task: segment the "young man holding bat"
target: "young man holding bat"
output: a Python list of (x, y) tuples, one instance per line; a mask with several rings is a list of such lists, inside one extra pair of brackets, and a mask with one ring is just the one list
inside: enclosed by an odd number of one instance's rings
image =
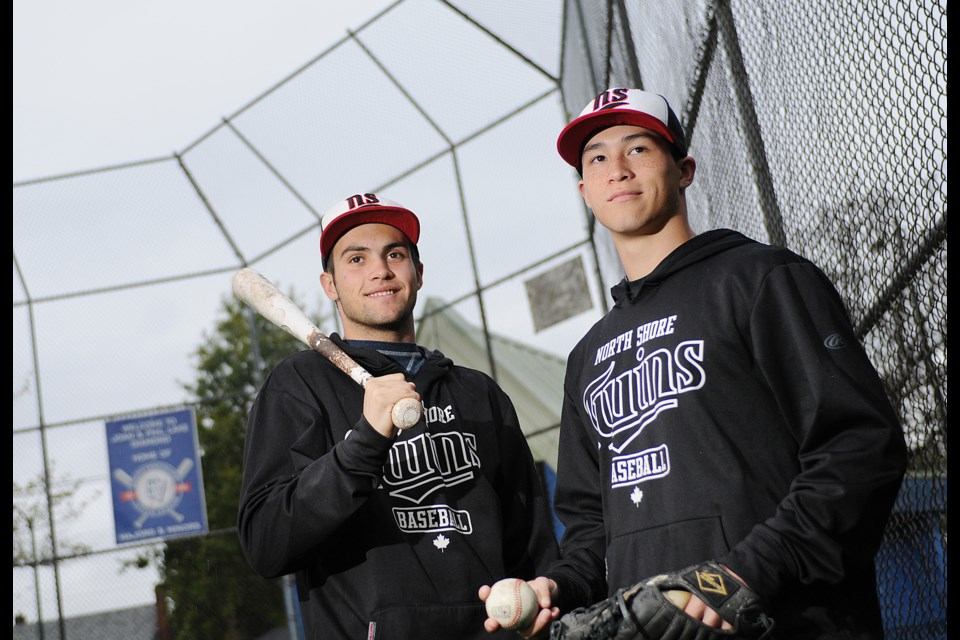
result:
[(906, 466), (906, 448), (900, 425), (879, 378), (852, 329), (840, 295), (818, 267), (787, 249), (761, 244), (727, 228), (695, 233), (688, 220), (685, 195), (697, 170), (678, 119), (663, 96), (629, 88), (613, 88), (598, 95), (558, 136), (559, 155), (580, 173), (579, 191), (599, 223), (609, 230), (626, 276), (612, 291), (614, 305), (569, 354), (562, 412), (555, 507), (565, 527), (561, 560), (532, 583), (543, 611), (523, 635), (563, 640), (641, 638), (882, 638), (874, 560)]
[[(416, 345), (413, 314), (424, 271), (418, 252), (419, 220), (411, 210), (373, 194), (357, 194), (337, 204), (322, 217), (320, 249), (325, 271), (319, 276), (324, 292), (337, 305), (344, 332), (328, 338), (374, 376), (362, 387), (316, 351), (301, 351), (282, 361), (265, 380), (249, 415), (238, 525), (242, 548), (255, 571), (268, 578), (294, 573), (308, 638), (390, 640), (486, 638), (484, 605), (476, 600), (477, 587), (511, 575), (529, 579), (543, 572), (558, 555), (544, 490), (511, 401), (491, 378), (481, 372), (456, 365), (440, 353)], [(404, 398), (419, 398), (425, 410), (419, 423), (401, 430), (395, 427), (391, 409)]]

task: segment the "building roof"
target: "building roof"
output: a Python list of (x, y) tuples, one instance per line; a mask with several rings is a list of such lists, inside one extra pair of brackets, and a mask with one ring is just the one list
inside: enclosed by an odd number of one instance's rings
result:
[[(154, 640), (157, 630), (156, 605), (151, 604), (141, 606), (73, 617), (64, 618), (64, 629), (67, 639), (78, 639), (121, 638), (125, 640)], [(13, 640), (35, 640), (40, 637), (36, 622), (13, 626)], [(55, 619), (44, 622), (43, 631), (45, 640), (60, 640), (59, 622)]]
[[(528, 434), (528, 441), (535, 460), (541, 460), (556, 468), (557, 446), (565, 367), (565, 359), (524, 343), (491, 332), (490, 339), (497, 381), (514, 403), (523, 432)], [(427, 298), (422, 308), (423, 312), (418, 324), (417, 343), (429, 349), (438, 350), (457, 364), (492, 373), (482, 328), (469, 322), (451, 306), (438, 298)]]

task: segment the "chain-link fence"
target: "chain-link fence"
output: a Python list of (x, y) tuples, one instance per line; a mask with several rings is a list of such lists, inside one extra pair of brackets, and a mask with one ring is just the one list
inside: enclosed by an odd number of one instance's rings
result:
[[(555, 154), (555, 138), (565, 121), (603, 88), (620, 84), (660, 91), (681, 109), (699, 171), (687, 201), (696, 230), (725, 226), (792, 249), (818, 262), (837, 285), (902, 420), (912, 452), (910, 468), (879, 558), (880, 586), (889, 638), (945, 635), (946, 576), (946, 3), (771, 2), (487, 1), (399, 0), (171, 156), (13, 184), (14, 511), (14, 612), (16, 638), (165, 638), (170, 605), (149, 553), (164, 551), (164, 544), (117, 545), (114, 535), (104, 421), (199, 402), (183, 388), (196, 378), (196, 348), (215, 330), (234, 270), (249, 264), (302, 297), (327, 332), (338, 329), (318, 286), (317, 226), (324, 208), (353, 190), (380, 192), (416, 210), (423, 224), (424, 287), (417, 325), (431, 328), (429, 348), (443, 343), (441, 327), (459, 327), (479, 345), (474, 365), (495, 375), (510, 393), (548, 399), (522, 416), (533, 450), (549, 464), (555, 454), (560, 389), (548, 374), (607, 307), (607, 288), (622, 276), (611, 244), (576, 196), (575, 175)], [(578, 275), (587, 294), (548, 318), (532, 291), (554, 272)], [(273, 605), (282, 629), (297, 632), (289, 584), (279, 580)], [(537, 372), (512, 381), (513, 363), (535, 359)], [(228, 522), (206, 537), (233, 541), (237, 534)]]
[(728, 226), (758, 239), (790, 248), (819, 264), (840, 290), (859, 334), (901, 418), (911, 453), (910, 467), (878, 561), (878, 577), (888, 637), (946, 637), (947, 294), (946, 11), (945, 2), (741, 2), (722, 0), (661, 4), (615, 0), (603, 3), (569, 0), (566, 11), (562, 87), (567, 111), (575, 113), (595, 95), (597, 87), (630, 85), (659, 91), (679, 106), (698, 166), (697, 181), (687, 196), (692, 219), (699, 230)]

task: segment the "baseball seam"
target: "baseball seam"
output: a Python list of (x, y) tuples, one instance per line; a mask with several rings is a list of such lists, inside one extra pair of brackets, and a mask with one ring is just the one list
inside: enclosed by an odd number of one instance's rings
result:
[(514, 584), (513, 592), (514, 594), (514, 613), (509, 623), (510, 627), (516, 626), (522, 616), (522, 599), (520, 585), (521, 587), (521, 583), (518, 579)]

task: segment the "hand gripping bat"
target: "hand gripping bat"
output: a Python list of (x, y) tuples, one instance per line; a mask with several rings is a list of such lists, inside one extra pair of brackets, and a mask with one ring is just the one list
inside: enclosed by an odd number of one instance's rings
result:
[[(243, 267), (232, 277), (233, 294), (271, 322), (319, 353), (362, 386), (373, 376), (349, 356), (317, 328), (297, 306), (270, 281), (253, 269)], [(422, 409), (420, 402), (413, 398), (403, 398), (395, 404), (392, 410), (392, 421), (397, 428), (404, 429), (411, 427), (419, 421)]]

